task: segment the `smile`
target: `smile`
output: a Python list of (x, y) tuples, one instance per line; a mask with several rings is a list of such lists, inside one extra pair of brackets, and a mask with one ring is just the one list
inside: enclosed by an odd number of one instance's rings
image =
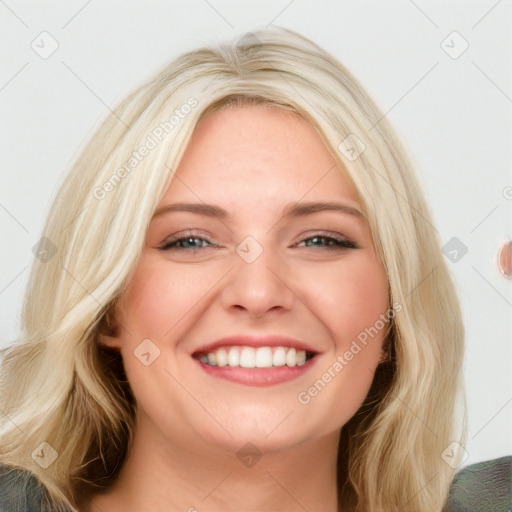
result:
[(206, 353), (201, 353), (197, 355), (200, 361), (206, 365), (222, 367), (261, 368), (283, 367), (284, 366), (291, 367), (302, 366), (315, 355), (304, 350), (292, 347), (284, 347), (280, 346), (276, 347), (264, 346), (258, 348), (247, 346), (232, 346), (230, 347), (221, 347)]
[(252, 386), (272, 386), (292, 380), (299, 377), (309, 370), (316, 361), (317, 353), (308, 351), (298, 347), (280, 346), (257, 346), (232, 345), (228, 346), (219, 346), (194, 353), (193, 357), (198, 363), (203, 371), (214, 377), (230, 381), (234, 383)]

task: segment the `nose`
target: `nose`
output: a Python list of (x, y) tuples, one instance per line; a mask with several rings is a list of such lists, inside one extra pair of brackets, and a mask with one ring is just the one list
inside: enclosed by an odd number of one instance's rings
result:
[(253, 261), (244, 258), (244, 253), (234, 254), (234, 269), (227, 275), (228, 280), (223, 289), (221, 297), (222, 305), (226, 310), (244, 312), (249, 316), (256, 318), (272, 312), (282, 312), (291, 310), (297, 298), (292, 290), (291, 273), (290, 269), (275, 252), (267, 248), (263, 249), (262, 253)]

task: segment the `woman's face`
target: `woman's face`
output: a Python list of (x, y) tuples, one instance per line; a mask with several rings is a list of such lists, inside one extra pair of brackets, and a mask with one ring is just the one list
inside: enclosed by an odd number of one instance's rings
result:
[(238, 450), (249, 441), (262, 451), (292, 447), (324, 436), (337, 436), (340, 428), (353, 416), (367, 395), (377, 365), (387, 324), (383, 319), (387, 309), (388, 291), (385, 271), (376, 253), (358, 197), (313, 128), (305, 121), (276, 107), (249, 106), (222, 110), (205, 117), (197, 128), (172, 181), (151, 222), (140, 262), (116, 313), (122, 328), (110, 344), (121, 349), (127, 375), (137, 402), (138, 426), (148, 435), (189, 446)]

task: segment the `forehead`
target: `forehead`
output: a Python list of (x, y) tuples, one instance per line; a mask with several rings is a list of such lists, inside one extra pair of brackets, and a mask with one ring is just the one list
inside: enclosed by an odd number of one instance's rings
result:
[(313, 126), (297, 114), (277, 107), (262, 105), (248, 105), (225, 108), (208, 114), (197, 125), (176, 171), (178, 179), (174, 178), (162, 201), (174, 199), (213, 202), (223, 201), (228, 207), (244, 201), (247, 206), (257, 207), (270, 202), (279, 203), (303, 199), (311, 200), (346, 199), (357, 203), (357, 194), (346, 177), (344, 169), (334, 158)]

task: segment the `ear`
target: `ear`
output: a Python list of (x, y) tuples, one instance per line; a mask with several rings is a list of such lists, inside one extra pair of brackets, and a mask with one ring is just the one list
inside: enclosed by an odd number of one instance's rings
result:
[(102, 318), (98, 324), (96, 340), (99, 344), (112, 349), (120, 350), (121, 346), (121, 342), (119, 336), (120, 328), (114, 314), (115, 308), (113, 305)]
[(388, 332), (383, 342), (381, 350), (381, 355), (379, 359), (379, 364), (388, 363), (392, 361), (393, 351), (393, 340), (392, 333)]

